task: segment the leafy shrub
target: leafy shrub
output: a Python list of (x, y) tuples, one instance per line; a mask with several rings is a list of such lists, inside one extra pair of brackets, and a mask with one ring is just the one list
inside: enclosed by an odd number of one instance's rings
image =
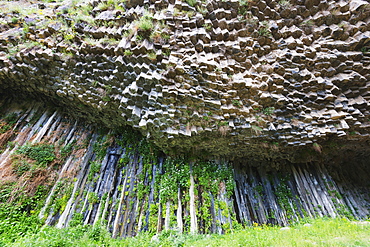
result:
[(2, 183), (0, 187), (0, 203), (6, 203), (11, 196), (11, 192), (13, 191), (15, 183), (13, 182), (11, 183)]
[(33, 233), (23, 238), (21, 238), (15, 243), (11, 246), (26, 246), (49, 247), (63, 247), (86, 246), (122, 246), (120, 245), (113, 245), (114, 242), (118, 242), (110, 237), (110, 235), (104, 227), (100, 226), (92, 226), (88, 225), (82, 226), (80, 226), (64, 228), (65, 229), (59, 229), (52, 227), (45, 227), (36, 233)]
[(0, 134), (2, 134), (8, 131), (11, 127), (11, 126), (7, 124), (2, 124), (4, 125), (0, 125)]
[(82, 226), (83, 224), (84, 217), (82, 213), (75, 213), (72, 218), (70, 222), (69, 221), (69, 226), (71, 227)]
[(25, 235), (27, 233), (36, 233), (41, 226), (41, 222), (37, 215), (31, 215), (27, 212), (23, 210), (22, 206), (18, 205), (14, 206), (8, 204), (0, 206), (0, 246), (2, 246), (6, 243), (13, 242), (18, 238)]
[(22, 162), (17, 162), (13, 163), (13, 166), (12, 167), (14, 171), (18, 177), (22, 176), (24, 173), (30, 170), (31, 170), (32, 165), (25, 161), (20, 161)]
[[(43, 205), (43, 202), (46, 196), (47, 188), (43, 186), (38, 187), (36, 192), (32, 197), (19, 191), (18, 196), (14, 195), (14, 190), (20, 189), (13, 184), (4, 184), (0, 186), (1, 205), (0, 203), (0, 246), (3, 246), (14, 241), (19, 238), (28, 234), (36, 234), (41, 227), (43, 222), (40, 220), (37, 214)], [(15, 197), (13, 202), (8, 202), (11, 196)], [(7, 196), (3, 196), (6, 192)]]
[(54, 161), (56, 158), (54, 151), (54, 147), (52, 144), (38, 143), (39, 144), (34, 144), (30, 145), (28, 144), (20, 147), (16, 152), (18, 154), (22, 154), (31, 159), (36, 161), (38, 164), (43, 165), (47, 165)]
[(241, 107), (242, 105), (242, 103), (238, 100), (232, 100), (232, 104), (237, 107)]

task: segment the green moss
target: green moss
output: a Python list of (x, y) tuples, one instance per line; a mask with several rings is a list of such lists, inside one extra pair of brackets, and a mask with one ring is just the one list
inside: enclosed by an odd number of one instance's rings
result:
[(284, 177), (280, 179), (280, 182), (276, 189), (275, 194), (276, 197), (279, 204), (281, 208), (285, 210), (288, 217), (289, 217), (295, 214), (293, 214), (293, 210), (290, 204), (290, 202), (293, 198), (293, 196), (292, 192), (290, 188), (287, 184), (287, 182), (289, 179), (288, 177)]

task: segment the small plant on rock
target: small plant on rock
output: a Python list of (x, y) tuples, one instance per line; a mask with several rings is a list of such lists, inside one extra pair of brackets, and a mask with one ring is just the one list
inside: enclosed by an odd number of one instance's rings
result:
[(274, 107), (268, 107), (263, 109), (263, 114), (268, 115), (266, 116), (270, 116), (274, 113), (275, 109)]
[(212, 25), (210, 23), (206, 23), (202, 26), (208, 31), (212, 30)]
[(363, 47), (359, 50), (363, 53), (369, 53), (370, 51), (370, 47), (364, 47), (366, 46)]
[(19, 20), (17, 17), (12, 17), (11, 20), (12, 25), (13, 24), (17, 24)]
[(147, 32), (151, 31), (154, 27), (153, 20), (152, 21), (152, 16), (147, 14), (141, 17), (136, 24), (138, 31)]
[(233, 99), (232, 104), (237, 107), (241, 107), (242, 105), (242, 103), (238, 100), (234, 100)]
[(159, 43), (163, 44), (167, 42), (166, 41), (170, 39), (170, 35), (166, 32), (163, 32), (163, 31), (166, 27), (165, 25), (161, 25), (153, 32), (152, 32), (150, 36), (150, 40), (155, 43)]
[(111, 101), (110, 97), (106, 95), (107, 96), (103, 96), (102, 99), (104, 102), (107, 102)]
[(191, 7), (195, 7), (197, 4), (197, 0), (186, 0), (186, 1)]
[(310, 27), (314, 26), (314, 21), (312, 20), (305, 20), (307, 21), (303, 21), (300, 25), (300, 26), (305, 27)]
[(250, 3), (254, 2), (252, 1), (254, 0), (239, 0), (239, 3), (238, 14), (242, 16), (243, 19), (246, 16), (247, 12), (248, 11), (250, 7)]
[(261, 134), (263, 129), (260, 127), (255, 125), (251, 125), (251, 128), (254, 133), (258, 135), (260, 135)]
[(197, 6), (196, 8), (198, 12), (202, 14), (204, 17), (208, 12), (207, 8), (201, 6)]
[(106, 94), (110, 94), (112, 90), (112, 86), (110, 85), (104, 85), (105, 90)]
[(263, 23), (262, 21), (262, 26), (259, 28), (258, 33), (260, 36), (269, 37), (271, 36), (271, 33), (269, 29), (269, 25), (265, 20)]
[(75, 38), (75, 34), (73, 33), (66, 33), (65, 35), (64, 33), (64, 38), (66, 41), (70, 41), (74, 39)]
[(149, 53), (148, 54), (148, 58), (151, 60), (156, 60), (157, 56), (155, 52), (151, 52)]
[(281, 8), (286, 9), (288, 9), (292, 7), (292, 5), (289, 0), (283, 0), (279, 1), (279, 6), (280, 4)]
[(134, 53), (130, 50), (125, 50), (124, 53), (125, 56), (130, 56)]

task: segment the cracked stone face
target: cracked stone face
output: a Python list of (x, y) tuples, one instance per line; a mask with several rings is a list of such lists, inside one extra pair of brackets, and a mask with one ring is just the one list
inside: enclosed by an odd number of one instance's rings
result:
[[(58, 105), (71, 115), (112, 128), (127, 125), (132, 126), (168, 153), (199, 153), (206, 156), (225, 156), (237, 158), (255, 156), (257, 164), (260, 159), (286, 159), (292, 162), (308, 161), (345, 150), (369, 151), (370, 105), (370, 46), (369, 3), (361, 0), (331, 1), (227, 1), (198, 2), (192, 7), (187, 2), (172, 1), (128, 1), (124, 4), (106, 6), (100, 1), (80, 2), (76, 5), (66, 2), (37, 4), (25, 3), (28, 11), (13, 12), (8, 2), (0, 3), (6, 11), (0, 15), (0, 91), (2, 95), (38, 99)], [(333, 142), (337, 151), (333, 151)]]

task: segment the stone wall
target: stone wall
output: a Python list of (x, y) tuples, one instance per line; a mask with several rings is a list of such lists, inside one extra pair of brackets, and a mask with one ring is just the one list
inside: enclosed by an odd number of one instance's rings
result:
[(174, 1), (147, 1), (134, 0), (109, 6), (105, 1), (82, 2), (77, 5), (68, 2), (58, 3), (41, 3), (29, 6), (37, 9), (36, 13), (8, 12), (1, 13), (0, 54), (0, 94), (30, 97), (54, 103), (73, 115), (110, 127), (130, 125), (168, 153), (200, 153), (204, 155), (236, 157), (254, 157), (257, 164), (262, 160), (280, 159), (302, 162), (354, 152), (357, 157), (369, 151), (370, 105), (370, 84), (369, 80), (370, 48), (369, 2), (361, 0), (331, 1), (307, 0), (276, 1), (264, 0), (188, 2)]

